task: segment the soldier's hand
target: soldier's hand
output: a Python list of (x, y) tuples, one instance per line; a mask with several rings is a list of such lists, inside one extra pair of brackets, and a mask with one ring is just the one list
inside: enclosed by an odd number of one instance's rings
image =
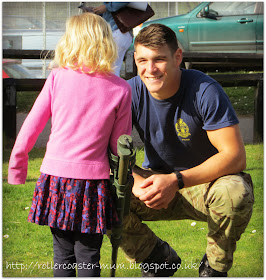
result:
[(139, 198), (140, 197), (144, 195), (149, 191), (149, 187), (145, 188), (141, 188), (139, 185), (134, 184), (133, 189), (132, 187), (132, 192), (135, 196)]
[(133, 171), (134, 182), (133, 189), (132, 187), (132, 192), (135, 196), (139, 198), (139, 197), (144, 195), (145, 194), (149, 191), (149, 187), (145, 188), (141, 188), (140, 186), (143, 182), (145, 179), (142, 173), (142, 176), (141, 176), (138, 174), (134, 172)]
[(139, 199), (143, 201), (146, 205), (148, 207), (155, 209), (163, 209), (161, 208), (167, 209), (167, 208), (169, 204), (175, 196), (175, 195), (178, 190), (177, 179), (175, 173), (170, 173), (172, 174), (163, 174), (153, 175), (144, 180), (140, 186), (140, 188), (149, 190), (144, 194), (140, 196), (139, 195)]

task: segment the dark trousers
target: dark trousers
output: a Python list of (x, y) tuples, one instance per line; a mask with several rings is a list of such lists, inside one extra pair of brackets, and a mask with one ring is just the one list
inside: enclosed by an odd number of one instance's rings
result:
[(103, 236), (102, 234), (88, 234), (72, 231), (65, 231), (57, 229), (51, 228), (51, 230), (53, 237), (54, 261), (54, 266), (53, 270), (54, 274), (54, 277), (76, 277), (76, 268), (78, 272), (78, 277), (100, 277), (100, 266), (99, 262), (100, 258), (100, 249), (102, 244)]

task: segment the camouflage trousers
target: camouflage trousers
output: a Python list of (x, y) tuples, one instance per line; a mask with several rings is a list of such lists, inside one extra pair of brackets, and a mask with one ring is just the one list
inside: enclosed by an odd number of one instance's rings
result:
[(157, 237), (146, 224), (141, 221), (178, 220), (189, 219), (199, 221), (204, 221), (208, 223), (207, 245), (206, 252), (210, 265), (214, 269), (221, 272), (227, 271), (232, 267), (233, 259), (233, 254), (236, 248), (236, 243), (247, 226), (251, 217), (254, 200), (252, 179), (249, 174), (242, 172), (236, 175), (231, 175), (222, 177), (210, 183), (198, 185), (183, 189), (179, 191), (166, 209), (157, 210), (149, 208), (139, 199), (132, 195), (130, 209), (130, 213), (124, 220), (124, 225), (122, 241), (120, 246), (129, 258), (137, 262), (141, 262), (149, 256), (157, 241)]

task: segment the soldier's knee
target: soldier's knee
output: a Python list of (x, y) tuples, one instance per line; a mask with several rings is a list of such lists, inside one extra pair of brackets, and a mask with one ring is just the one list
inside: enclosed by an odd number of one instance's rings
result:
[(254, 202), (253, 187), (244, 180), (242, 176), (232, 175), (231, 178), (230, 184), (227, 185), (227, 189), (228, 195), (230, 198), (232, 210), (237, 212), (242, 211), (249, 211), (252, 207)]
[(235, 175), (231, 175), (229, 176), (225, 176), (220, 178), (215, 182), (211, 188), (210, 194), (208, 200), (209, 206), (218, 209), (226, 215), (230, 216), (239, 213), (246, 214), (251, 212), (254, 200), (252, 185), (248, 184), (241, 176)]

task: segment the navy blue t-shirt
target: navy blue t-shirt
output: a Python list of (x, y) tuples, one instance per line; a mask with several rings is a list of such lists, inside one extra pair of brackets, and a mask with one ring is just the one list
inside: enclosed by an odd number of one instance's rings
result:
[(149, 168), (169, 173), (175, 170), (182, 170), (191, 168), (200, 164), (217, 152), (216, 148), (211, 144), (207, 136), (206, 130), (214, 130), (230, 126), (239, 123), (237, 117), (228, 97), (220, 85), (210, 77), (199, 71), (182, 69), (182, 74), (180, 87), (177, 93), (169, 99), (159, 100), (153, 98), (138, 75), (128, 81), (132, 88), (132, 114), (133, 124), (137, 130), (141, 139), (144, 143), (145, 157), (142, 167)]

